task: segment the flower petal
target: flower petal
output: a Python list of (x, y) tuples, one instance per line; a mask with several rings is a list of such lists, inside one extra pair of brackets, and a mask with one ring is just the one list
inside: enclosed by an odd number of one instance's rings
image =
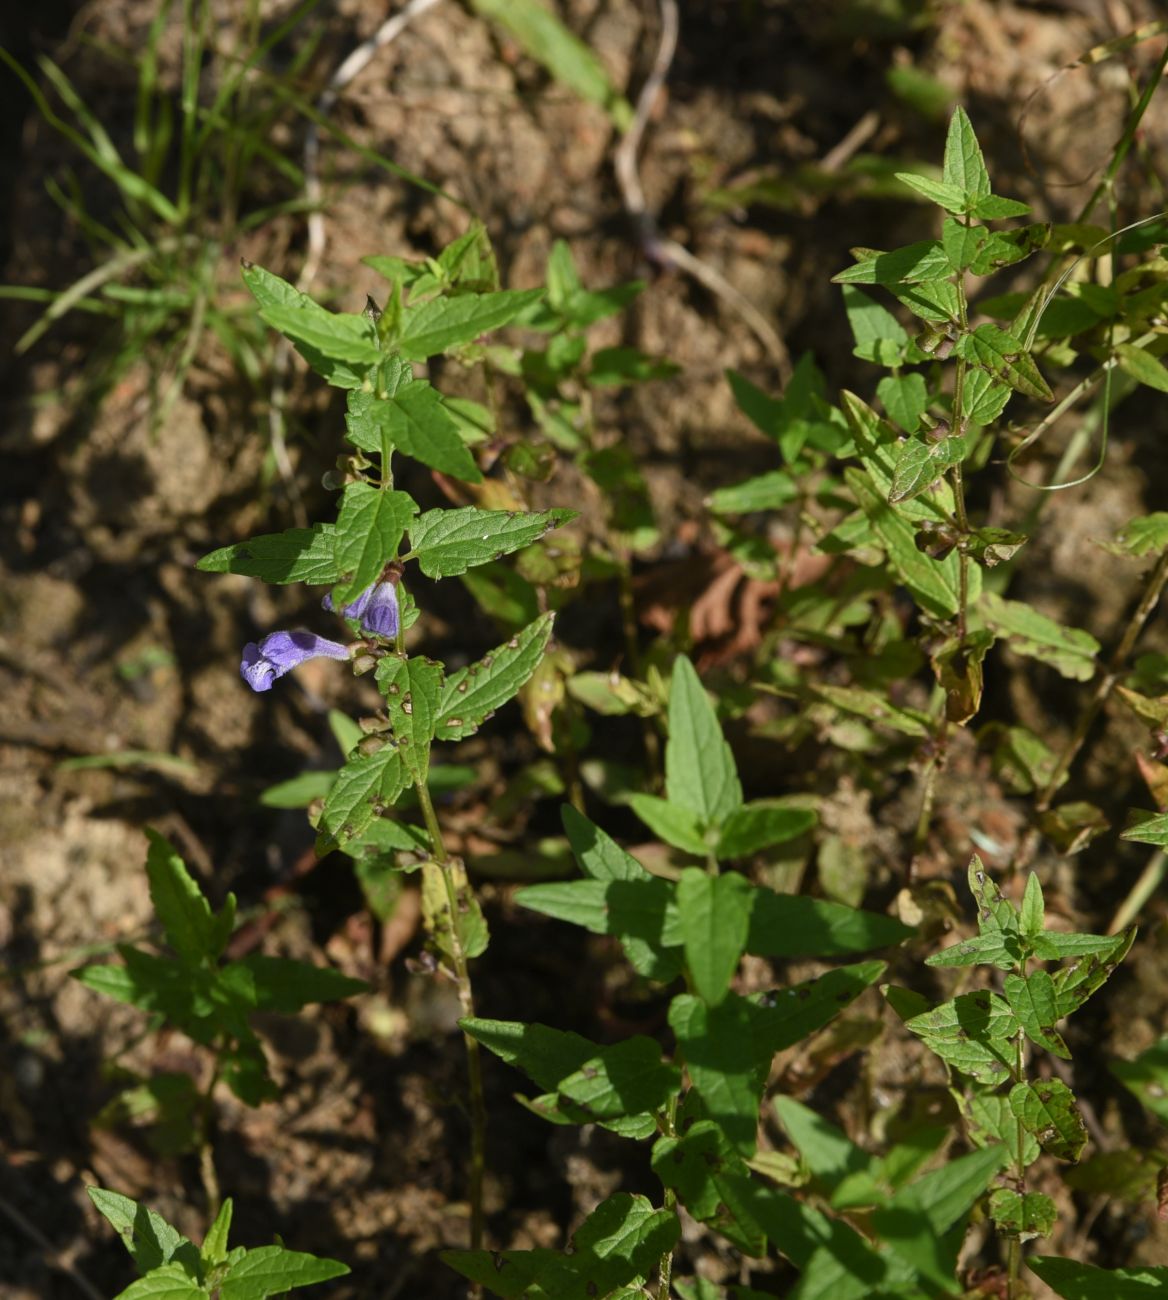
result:
[(261, 692), (271, 689), (274, 681), (307, 660), (318, 657), (326, 657), (338, 660), (348, 660), (351, 654), (346, 646), (310, 632), (298, 630), (273, 632), (258, 643), (248, 643), (244, 648), (241, 666), (241, 676), (254, 691)]
[[(378, 582), (369, 587), (352, 602), (343, 608), (343, 615), (348, 618), (359, 619), (363, 630), (387, 639), (396, 638), (400, 623), (396, 584), (389, 582)], [(322, 606), (331, 612), (335, 608), (329, 593), (322, 599)]]

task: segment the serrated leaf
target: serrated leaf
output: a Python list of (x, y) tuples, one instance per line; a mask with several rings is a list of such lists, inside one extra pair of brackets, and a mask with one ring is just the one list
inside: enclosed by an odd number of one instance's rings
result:
[(932, 1051), (956, 1069), (995, 1087), (1009, 1076), (1014, 1064), (1014, 1051), (1011, 1037), (1018, 1032), (1018, 1020), (1005, 999), (988, 991), (965, 994), (906, 1021), (906, 1027), (921, 1038)]
[(1029, 204), (1020, 201), (991, 194), (975, 201), (970, 208), (970, 214), (982, 220), (997, 220), (1025, 216), (1031, 211)]
[(982, 227), (967, 225), (949, 216), (944, 221), (942, 227), (942, 244), (946, 256), (953, 270), (960, 272), (970, 268), (978, 257), (989, 236), (989, 232)]
[(115, 1300), (209, 1300), (211, 1292), (194, 1280), (181, 1264), (170, 1263), (153, 1270), (145, 1276), (137, 1280), (118, 1294)]
[(213, 922), (210, 905), (178, 854), (164, 837), (147, 827), (149, 846), (146, 867), (152, 904), (170, 945), (185, 961), (195, 963), (218, 956), (213, 943)]
[(1163, 848), (1168, 848), (1168, 813), (1156, 813), (1139, 810), (1130, 810), (1128, 816), (1128, 824), (1121, 834), (1121, 839), (1133, 842), (1150, 844)]
[(388, 714), (402, 759), (415, 783), (424, 781), (429, 768), (430, 746), (438, 725), (439, 704), (443, 679), (442, 665), (416, 656), (406, 659), (393, 655), (382, 658), (375, 673), (378, 686), (386, 700)]
[(1015, 390), (1047, 402), (1054, 401), (1053, 394), (1023, 343), (1007, 331), (991, 323), (979, 325), (972, 333), (960, 337), (954, 353), (979, 366)]
[(706, 826), (719, 827), (744, 801), (732, 751), (724, 738), (713, 706), (692, 664), (686, 657), (680, 655), (675, 661), (670, 687), (668, 722), (669, 733), (665, 758), (667, 796), (670, 802), (695, 813)]
[(739, 806), (725, 821), (717, 847), (717, 856), (721, 859), (744, 857), (795, 838), (810, 829), (816, 823), (816, 814), (812, 809), (795, 807), (771, 800), (758, 800)]
[(930, 955), (926, 960), (926, 965), (938, 967), (962, 967), (983, 964), (989, 964), (1004, 970), (1013, 970), (1025, 955), (1024, 946), (1019, 936), (995, 931), (951, 945), (940, 952)]
[(1054, 981), (1058, 1016), (1062, 1018), (1073, 1014), (1105, 983), (1126, 955), (1134, 941), (1136, 930), (1134, 926), (1115, 936), (1111, 936), (1110, 947), (1080, 957), (1074, 965), (1061, 968), (1052, 977)]
[(338, 588), (333, 603), (340, 605), (353, 599), (379, 579), (386, 564), (397, 557), (399, 544), (418, 507), (411, 497), (402, 492), (378, 489), (367, 483), (354, 483), (345, 488), (334, 535), (337, 567), (348, 577)]
[(991, 185), (980, 147), (968, 115), (962, 107), (957, 106), (951, 118), (945, 147), (943, 167), (943, 180), (945, 184), (965, 194), (972, 200), (986, 199), (991, 193)]
[(833, 283), (852, 284), (878, 284), (886, 286), (916, 283), (937, 279), (950, 273), (951, 269), (947, 255), (938, 241), (929, 239), (887, 252), (866, 249), (852, 251), (863, 254), (855, 265), (832, 277)]
[(1023, 1241), (1050, 1234), (1058, 1217), (1054, 1202), (1048, 1196), (1038, 1193), (1021, 1193), (1012, 1189), (1000, 1187), (994, 1190), (989, 1199), (990, 1214), (998, 1231), (1007, 1236), (1017, 1237)]
[(533, 674), (551, 635), (554, 613), (549, 611), (479, 661), (450, 675), (444, 683), (438, 706), (435, 736), (441, 740), (458, 740), (474, 733), (480, 724), (514, 696)]
[(1131, 1269), (1106, 1269), (1060, 1257), (1027, 1256), (1026, 1265), (1063, 1300), (1147, 1300), (1151, 1296), (1168, 1289), (1168, 1267), (1143, 1266)]
[(1059, 1159), (1076, 1163), (1087, 1142), (1088, 1135), (1071, 1090), (1057, 1078), (1017, 1084), (1008, 1095), (1010, 1109), (1027, 1131), (1034, 1134), (1043, 1150)]
[(1168, 546), (1168, 512), (1160, 511), (1131, 519), (1117, 534), (1114, 547), (1109, 547), (1137, 557), (1163, 552)]
[(979, 612), (988, 626), (1001, 637), (1005, 638), (1016, 653), (1036, 658), (1052, 667), (1062, 675), (1075, 680), (1087, 681), (1094, 675), (1100, 646), (1092, 635), (1084, 630), (1066, 627), (1039, 612), (1024, 602), (1007, 600), (993, 593), (986, 592), (979, 601)]
[(927, 391), (924, 377), (915, 371), (905, 374), (884, 377), (877, 386), (877, 395), (891, 419), (910, 435), (916, 432), (928, 403)]
[(410, 528), (411, 554), (428, 577), (439, 579), (464, 573), (468, 568), (494, 560), (537, 541), (548, 532), (576, 517), (576, 511), (562, 509), (527, 513), (482, 510), (475, 506), (457, 509), (435, 509), (421, 514)]
[(153, 1210), (118, 1193), (89, 1185), (86, 1190), (94, 1206), (118, 1233), (139, 1270), (144, 1273), (155, 1270), (177, 1259), (176, 1267), (183, 1267), (188, 1281), (196, 1274), (200, 1263), (198, 1251), (193, 1244)]
[(407, 770), (395, 745), (391, 741), (375, 753), (352, 759), (342, 768), (326, 798), (319, 825), (319, 839), (342, 848), (363, 833), (382, 807), (391, 807), (408, 783)]
[(900, 449), (896, 459), (892, 485), (888, 500), (893, 505), (917, 496), (928, 489), (953, 466), (961, 463), (967, 453), (966, 441), (962, 436), (953, 435), (934, 442), (928, 438), (914, 437), (907, 439)]
[(483, 294), (469, 293), (437, 298), (405, 310), (401, 335), (395, 344), (398, 354), (406, 359), (423, 361), (457, 346), (472, 343), (482, 335), (502, 327), (543, 296), (543, 289), (504, 291)]
[(749, 1178), (749, 1170), (715, 1122), (700, 1119), (691, 1125), (680, 1138), (662, 1137), (653, 1145), (652, 1166), (664, 1187), (675, 1189), (681, 1202), (692, 1216), (723, 1236), (748, 1256), (761, 1257), (766, 1249), (766, 1236), (752, 1218), (737, 1193), (737, 1187), (723, 1175), (736, 1174), (743, 1179)]
[(963, 414), (968, 422), (981, 426), (992, 425), (1002, 413), (1012, 394), (1011, 386), (999, 382), (983, 369), (967, 370), (962, 397)]
[(725, 995), (745, 947), (753, 898), (753, 889), (744, 877), (734, 874), (715, 876), (696, 868), (685, 868), (677, 885), (677, 904), (687, 966), (697, 991), (711, 1006), (719, 1003)]
[(704, 837), (702, 820), (698, 814), (687, 808), (681, 807), (662, 798), (642, 793), (633, 793), (628, 798), (628, 804), (653, 833), (670, 845), (703, 858), (710, 852), (711, 846), (707, 844)]
[(1011, 902), (1002, 895), (997, 885), (985, 870), (980, 857), (974, 853), (967, 866), (967, 883), (978, 910), (978, 928), (983, 935), (1003, 933), (1009, 935), (1017, 935), (1019, 928), (1018, 913)]
[(1046, 970), (1037, 970), (1024, 977), (1016, 974), (1008, 975), (1003, 983), (1007, 1001), (1030, 1039), (1063, 1059), (1070, 1059), (1070, 1053), (1054, 1025), (1058, 1018), (1055, 986), (1051, 976)]
[(459, 432), (458, 424), (448, 411), (439, 393), (428, 382), (416, 380), (401, 386), (391, 395), (383, 397), (371, 392), (354, 390), (349, 393), (346, 417), (347, 437), (362, 450), (380, 452), (385, 442), (433, 469), (467, 482), (481, 482), (482, 476)]
[(958, 187), (948, 183), (912, 173), (897, 172), (894, 177), (930, 201), (937, 204), (951, 213), (960, 214), (966, 211), (969, 201), (965, 191)]
[(275, 584), (305, 583), (312, 584), (333, 584), (341, 575), (335, 554), (335, 525), (319, 524), (310, 529), (293, 529), (277, 534), (262, 535), (212, 551), (201, 558), (195, 565), (200, 571), (241, 574)]
[(264, 1300), (268, 1297), (282, 1295), (294, 1288), (312, 1285), (346, 1275), (350, 1272), (348, 1266), (338, 1261), (289, 1250), (280, 1245), (272, 1245), (250, 1250), (224, 1274), (219, 1287), (220, 1300)]
[(292, 1015), (311, 1003), (335, 1001), (367, 992), (370, 987), (363, 981), (351, 978), (329, 967), (320, 967), (297, 960), (252, 954), (223, 968), (218, 974), (254, 1009)]

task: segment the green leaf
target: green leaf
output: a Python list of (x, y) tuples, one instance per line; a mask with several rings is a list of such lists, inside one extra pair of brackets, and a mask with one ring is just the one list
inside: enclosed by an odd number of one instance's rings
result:
[(1111, 936), (1110, 947), (1081, 957), (1074, 965), (1059, 969), (1053, 976), (1056, 994), (1058, 1017), (1062, 1018), (1073, 1014), (1105, 983), (1126, 955), (1134, 941), (1136, 930), (1134, 926), (1115, 936)]
[(667, 742), (665, 759), (667, 796), (670, 802), (693, 812), (708, 826), (719, 827), (744, 801), (731, 749), (723, 737), (714, 708), (693, 666), (687, 658), (680, 656), (675, 661), (670, 687)]
[(980, 147), (968, 116), (963, 107), (957, 106), (951, 118), (945, 147), (943, 167), (943, 180), (945, 184), (964, 193), (972, 200), (986, 199), (991, 193), (991, 185)]
[(766, 1238), (745, 1207), (735, 1185), (724, 1174), (735, 1174), (741, 1179), (749, 1179), (749, 1169), (713, 1121), (697, 1120), (679, 1138), (661, 1137), (653, 1147), (652, 1167), (664, 1187), (674, 1189), (688, 1212), (696, 1219), (723, 1236), (746, 1255), (759, 1258), (765, 1254)]
[(991, 323), (985, 323), (958, 340), (954, 354), (979, 366), (1015, 390), (1044, 401), (1053, 401), (1053, 394), (1023, 343), (1007, 331)]
[(697, 813), (656, 796), (640, 793), (633, 793), (628, 798), (628, 804), (642, 821), (661, 839), (667, 843), (686, 852), (703, 857), (711, 850), (704, 837), (702, 820)]
[(990, 1214), (998, 1231), (1007, 1236), (1018, 1237), (1023, 1241), (1050, 1234), (1058, 1217), (1054, 1202), (1048, 1196), (1038, 1193), (1021, 1193), (1012, 1189), (999, 1187), (991, 1194), (989, 1204)]
[(952, 184), (911, 173), (898, 172), (894, 174), (897, 179), (932, 202), (955, 214), (961, 214), (965, 212), (970, 201), (964, 190)]
[(351, 1271), (346, 1265), (335, 1260), (319, 1258), (307, 1253), (291, 1251), (280, 1245), (272, 1245), (250, 1250), (225, 1273), (219, 1287), (220, 1300), (263, 1300), (267, 1297), (282, 1295), (294, 1288), (308, 1286), (346, 1275)]
[(335, 1001), (367, 992), (370, 988), (364, 981), (353, 979), (327, 967), (320, 967), (296, 960), (253, 954), (223, 968), (218, 974), (220, 978), (256, 1010), (292, 1015), (311, 1003)]
[(730, 859), (749, 856), (762, 850), (795, 838), (809, 830), (817, 820), (815, 812), (811, 809), (791, 806), (776, 800), (758, 800), (742, 805), (729, 815), (723, 826), (717, 849), (718, 859)]
[(1024, 216), (1031, 210), (1028, 204), (1015, 200), (992, 194), (976, 201), (970, 208), (970, 214), (982, 220), (997, 220)]
[(877, 395), (891, 419), (909, 434), (916, 433), (928, 404), (927, 390), (924, 377), (915, 371), (906, 374), (887, 376), (881, 380), (877, 387)]
[(698, 994), (709, 1004), (716, 1005), (725, 995), (745, 947), (753, 898), (753, 889), (744, 877), (734, 874), (712, 876), (698, 868), (685, 868), (677, 885), (677, 903), (687, 966)]
[(592, 1119), (603, 1120), (658, 1111), (680, 1090), (682, 1073), (677, 1067), (662, 1061), (659, 1045), (648, 1037), (637, 1035), (603, 1049), (556, 1085), (556, 1092)]
[(346, 578), (334, 595), (334, 603), (339, 605), (352, 600), (379, 579), (386, 564), (396, 558), (401, 538), (418, 508), (412, 498), (403, 492), (380, 490), (366, 483), (354, 483), (345, 488), (341, 503), (335, 533), (336, 563)]
[(214, 1221), (208, 1229), (200, 1251), (200, 1257), (205, 1268), (225, 1262), (228, 1255), (228, 1242), (233, 1213), (233, 1200), (229, 1197), (224, 1200)]
[(936, 441), (927, 438), (911, 437), (901, 446), (896, 459), (892, 485), (888, 500), (893, 505), (917, 496), (928, 489), (953, 466), (961, 463), (967, 453), (967, 445), (963, 436), (949, 436)]
[(816, 1112), (790, 1097), (776, 1096), (773, 1103), (778, 1119), (817, 1183), (824, 1188), (830, 1197), (845, 1180), (857, 1180), (867, 1174), (873, 1179), (872, 1191), (879, 1200), (882, 1195), (875, 1186), (877, 1161), (850, 1141), (846, 1135)]
[(438, 706), (435, 735), (439, 740), (459, 740), (474, 733), (482, 723), (520, 690), (536, 669), (552, 632), (554, 613), (549, 611), (477, 662), (452, 674), (444, 681)]
[(1058, 1018), (1056, 993), (1053, 979), (1046, 970), (1037, 970), (1024, 977), (1016, 974), (1008, 975), (1004, 982), (1004, 990), (1008, 1003), (1030, 1039), (1063, 1059), (1070, 1059), (1070, 1053), (1054, 1026)]
[(211, 1293), (202, 1285), (196, 1282), (182, 1264), (170, 1263), (153, 1270), (120, 1292), (114, 1300), (209, 1300)]
[(952, 269), (942, 245), (935, 240), (917, 242), (888, 252), (865, 249), (855, 249), (852, 254), (858, 259), (855, 265), (832, 277), (833, 283), (852, 284), (878, 284), (886, 286), (929, 281), (948, 275)]
[(1014, 1051), (1011, 1039), (1018, 1029), (1018, 1020), (1005, 999), (988, 991), (980, 991), (960, 996), (906, 1022), (906, 1027), (921, 1038), (932, 1051), (956, 1069), (992, 1086), (1002, 1082), (1009, 1076), (1014, 1064)]
[(203, 556), (195, 565), (200, 571), (241, 574), (275, 584), (305, 583), (312, 584), (333, 584), (341, 576), (335, 553), (335, 527), (331, 524), (319, 524), (310, 529), (292, 529), (281, 533), (264, 535), (215, 550)]
[(989, 569), (1010, 560), (1029, 539), (1025, 535), (998, 528), (984, 527), (972, 530), (967, 534), (964, 544), (964, 549), (975, 562), (984, 568)]
[(597, 350), (592, 356), (587, 381), (591, 386), (618, 386), (667, 379), (679, 373), (680, 367), (669, 361), (648, 355), (635, 348), (625, 347), (610, 347)]
[(458, 425), (448, 412), (439, 393), (428, 383), (416, 380), (402, 386), (392, 395), (383, 398), (374, 393), (358, 390), (349, 392), (346, 419), (347, 433), (350, 441), (365, 451), (380, 452), (386, 440), (403, 453), (436, 470), (467, 482), (481, 482), (482, 476), (459, 432)]
[(1009, 1093), (1009, 1104), (1013, 1113), (1029, 1132), (1035, 1135), (1043, 1150), (1055, 1157), (1073, 1163), (1077, 1162), (1088, 1138), (1085, 1126), (1070, 1089), (1057, 1079), (1018, 1083)]
[(472, 0), (473, 8), (482, 16), (494, 22), (511, 34), (529, 56), (546, 68), (552, 77), (584, 100), (605, 108), (619, 131), (626, 131), (633, 120), (630, 104), (612, 87), (603, 65), (595, 53), (572, 33), (551, 11), (536, 0)]
[(483, 510), (473, 506), (456, 509), (435, 509), (421, 514), (410, 528), (411, 558), (417, 559), (423, 572), (429, 577), (439, 579), (464, 573), (468, 568), (494, 560), (537, 541), (553, 529), (575, 518), (576, 511), (564, 509), (527, 513)]
[(982, 227), (967, 225), (951, 217), (944, 219), (942, 227), (942, 244), (946, 255), (953, 270), (960, 272), (969, 268), (977, 259), (990, 234)]
[(326, 797), (336, 778), (336, 771), (306, 771), (288, 780), (269, 787), (258, 797), (262, 806), (287, 809), (292, 808), (304, 808), (317, 799)]
[(1131, 810), (1128, 815), (1128, 825), (1121, 833), (1120, 838), (1132, 842), (1151, 844), (1163, 848), (1168, 848), (1168, 813), (1156, 813), (1139, 810)]
[(1168, 1267), (1142, 1267), (1110, 1270), (1060, 1257), (1032, 1256), (1026, 1258), (1026, 1265), (1063, 1300), (1144, 1300), (1168, 1290)]
[[(848, 467), (845, 471), (845, 479), (887, 551), (889, 563), (921, 607), (934, 616), (947, 619), (956, 615), (959, 605), (959, 583), (957, 557), (951, 554), (944, 560), (934, 560), (920, 551), (915, 544), (915, 534), (907, 519), (874, 492), (867, 477), (859, 471)], [(975, 569), (970, 577), (980, 571)]]
[(718, 489), (708, 496), (705, 503), (715, 514), (741, 514), (779, 509), (800, 495), (798, 488), (789, 474), (781, 470), (774, 470), (748, 479), (738, 484)]
[(388, 743), (376, 752), (350, 760), (341, 771), (326, 798), (319, 825), (318, 838), (323, 847), (331, 843), (340, 848), (361, 836), (382, 807), (391, 807), (408, 783), (407, 770), (395, 745)]
[(798, 895), (783, 894), (760, 887), (755, 892), (745, 950), (756, 955), (788, 958), (813, 956), (825, 958), (890, 946), (912, 936), (916, 932), (892, 917)]
[(1000, 416), (1012, 394), (1011, 386), (999, 382), (984, 370), (975, 369), (967, 371), (962, 397), (962, 405), (965, 419), (974, 425), (985, 426), (992, 425)]
[(1042, 934), (1045, 926), (1045, 908), (1043, 894), (1040, 882), (1036, 873), (1031, 872), (1027, 879), (1019, 914), (1021, 933), (1028, 938), (1032, 939)]
[(417, 656), (406, 659), (391, 654), (379, 662), (376, 672), (378, 686), (386, 700), (388, 714), (402, 759), (415, 784), (425, 781), (429, 766), (430, 747), (438, 725), (438, 713), (444, 672), (440, 664)]
[(164, 837), (147, 827), (149, 846), (146, 867), (152, 903), (171, 947), (187, 962), (196, 963), (219, 956), (214, 944), (213, 922), (210, 906), (180, 857)]
[(423, 361), (455, 347), (471, 343), (484, 334), (502, 327), (543, 296), (543, 289), (504, 291), (483, 294), (467, 293), (451, 297), (442, 297), (405, 309), (401, 336), (395, 345), (398, 352), (405, 359)]
[(1052, 667), (1065, 677), (1082, 681), (1090, 680), (1096, 669), (1096, 657), (1101, 647), (1092, 635), (1083, 630), (1065, 627), (1023, 602), (1007, 600), (993, 593), (986, 592), (979, 601), (979, 612), (988, 627), (1006, 640), (1016, 653), (1036, 658)]
[(1168, 548), (1168, 512), (1159, 511), (1131, 519), (1117, 534), (1114, 548), (1132, 556), (1140, 557), (1150, 554), (1158, 554)]
[(90, 1185), (86, 1190), (94, 1206), (119, 1234), (140, 1272), (147, 1273), (177, 1259), (176, 1267), (184, 1267), (188, 1281), (197, 1274), (200, 1263), (198, 1252), (191, 1242), (155, 1212), (123, 1195)]
[(1149, 352), (1130, 344), (1123, 343), (1116, 345), (1115, 350), (1122, 370), (1143, 385), (1162, 392), (1168, 392), (1168, 370), (1160, 360)]
[(891, 367), (902, 364), (907, 360), (916, 360), (925, 358), (915, 347), (906, 331), (888, 310), (851, 285), (845, 285), (843, 292), (846, 313), (855, 339), (854, 355), (877, 364)]

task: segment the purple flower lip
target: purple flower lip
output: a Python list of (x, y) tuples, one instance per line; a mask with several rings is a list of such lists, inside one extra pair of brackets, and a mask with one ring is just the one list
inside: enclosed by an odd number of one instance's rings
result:
[(240, 671), (243, 678), (255, 692), (270, 691), (274, 681), (309, 659), (325, 657), (337, 660), (349, 660), (350, 654), (349, 647), (307, 631), (275, 631), (258, 642), (248, 643), (244, 648)]
[[(395, 638), (398, 634), (400, 623), (399, 607), (396, 586), (393, 582), (381, 581), (369, 587), (351, 603), (343, 607), (342, 613), (346, 617), (360, 620), (362, 630), (388, 640)], [(321, 605), (330, 612), (335, 609), (330, 595), (326, 593)]]

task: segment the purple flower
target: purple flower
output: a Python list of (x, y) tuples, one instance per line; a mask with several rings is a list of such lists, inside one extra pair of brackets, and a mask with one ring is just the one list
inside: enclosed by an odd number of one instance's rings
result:
[[(363, 630), (386, 639), (392, 639), (397, 636), (400, 624), (398, 599), (395, 583), (384, 581), (370, 586), (354, 601), (343, 608), (344, 617), (359, 619)], [(334, 611), (331, 595), (326, 594), (321, 603), (326, 610)]]
[(240, 674), (255, 692), (269, 691), (275, 680), (309, 659), (323, 657), (339, 660), (349, 660), (350, 650), (345, 646), (310, 632), (298, 631), (278, 631), (270, 634), (257, 643), (248, 643), (244, 648)]

